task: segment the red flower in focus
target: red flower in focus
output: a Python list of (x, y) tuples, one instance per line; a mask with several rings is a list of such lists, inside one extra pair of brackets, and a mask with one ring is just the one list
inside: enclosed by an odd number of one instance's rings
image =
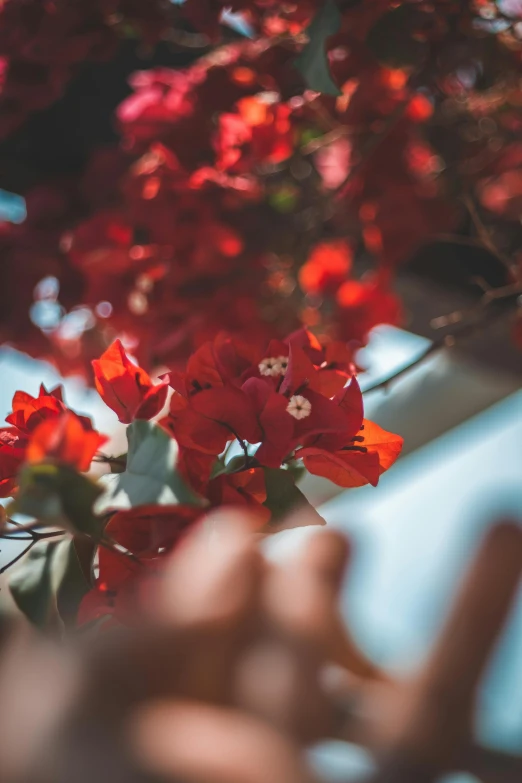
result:
[(56, 418), (52, 418), (40, 423), (31, 436), (25, 454), (26, 462), (39, 462), (45, 459), (49, 458), (68, 465), (80, 471), (88, 471), (97, 449), (106, 442), (108, 438), (91, 429), (86, 430), (80, 418), (72, 412), (67, 412)]
[(234, 438), (251, 443), (258, 443), (261, 439), (261, 433), (258, 426), (253, 405), (248, 395), (236, 386), (230, 386), (205, 389), (196, 393), (187, 400), (178, 394), (172, 396), (169, 415), (161, 421), (162, 426), (169, 430), (184, 448), (198, 450), (208, 454), (218, 455), (224, 450), (227, 443)]
[[(353, 374), (355, 368), (353, 349), (345, 344), (333, 341), (323, 348), (313, 334), (304, 329), (293, 333), (284, 341), (272, 340), (263, 353), (248, 348), (223, 335), (202, 346), (190, 359), (185, 372), (172, 373), (170, 377), (176, 392), (171, 398), (169, 414), (160, 422), (177, 440), (180, 448), (178, 468), (191, 487), (217, 505), (244, 503), (256, 506), (265, 502), (263, 472), (255, 472), (259, 465), (278, 469), (285, 460), (301, 456), (311, 464), (313, 472), (324, 470), (332, 471), (331, 467), (321, 468), (322, 461), (343, 461), (344, 473), (338, 472), (339, 481), (350, 481), (352, 485), (377, 481), (379, 474), (392, 463), (385, 454), (399, 455), (401, 439), (391, 435), (381, 443), (377, 443), (375, 432), (367, 429), (364, 437), (359, 434), (363, 425), (363, 404), (361, 391)], [(245, 464), (240, 472), (222, 474), (211, 480), (213, 467), (229, 442), (236, 439), (245, 453)], [(249, 454), (255, 461), (253, 467), (248, 469)], [(254, 455), (247, 449), (249, 444), (257, 447)], [(345, 475), (349, 468), (351, 472), (349, 479)]]
[(351, 344), (339, 341), (330, 341), (323, 347), (314, 335), (306, 329), (301, 329), (289, 335), (285, 342), (289, 345), (293, 344), (302, 348), (313, 363), (319, 373), (318, 377), (319, 389), (324, 396), (331, 397), (341, 390), (355, 373), (359, 369), (355, 361), (355, 352), (360, 347), (355, 341)]
[(340, 432), (348, 435), (347, 429), (349, 425), (341, 408), (321, 393), (320, 373), (302, 348), (295, 343), (290, 346), (290, 352), (287, 368), (281, 363), (279, 372), (281, 377), (274, 379), (273, 375), (260, 379), (252, 378), (245, 382), (243, 389), (251, 396), (256, 408), (262, 433), (261, 445), (256, 453), (257, 460), (268, 467), (278, 467), (286, 456), (296, 447), (314, 434)]
[(120, 421), (124, 423), (129, 423), (136, 419), (150, 419), (159, 413), (165, 404), (168, 391), (168, 380), (154, 385), (146, 372), (135, 364), (127, 357), (120, 340), (116, 340), (99, 359), (92, 362), (95, 376), (95, 385), (104, 402), (117, 414)]
[(380, 475), (391, 467), (398, 457), (402, 449), (403, 439), (399, 436), (384, 430), (372, 422), (364, 420), (358, 435), (354, 436), (348, 444), (336, 450), (329, 450), (323, 447), (331, 445), (326, 441), (319, 440), (316, 445), (303, 448), (296, 452), (296, 456), (302, 458), (305, 466), (310, 473), (327, 478), (339, 486), (348, 488), (362, 486), (366, 484), (377, 485)]

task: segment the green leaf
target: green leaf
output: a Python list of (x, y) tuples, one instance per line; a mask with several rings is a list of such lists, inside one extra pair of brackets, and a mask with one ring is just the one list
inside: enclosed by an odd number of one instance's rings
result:
[(75, 533), (82, 533), (97, 538), (101, 536), (103, 523), (93, 512), (93, 505), (102, 492), (100, 487), (82, 474), (78, 473), (68, 466), (45, 462), (25, 467), (20, 474), (19, 491), (15, 500), (10, 507), (13, 512), (36, 518), (45, 525), (60, 527)]
[(41, 541), (35, 544), (27, 555), (13, 570), (9, 578), (9, 588), (17, 606), (30, 622), (42, 629), (56, 629), (62, 627), (62, 622), (67, 625), (74, 623), (80, 601), (90, 588), (89, 582), (85, 577), (81, 562), (88, 550), (92, 554), (94, 550), (94, 544), (86, 539), (75, 539), (67, 537), (57, 541)]
[(128, 449), (126, 470), (121, 474), (103, 476), (108, 492), (98, 505), (98, 510), (126, 508), (155, 503), (164, 505), (180, 503), (197, 504), (198, 500), (175, 469), (177, 449), (176, 443), (168, 433), (156, 424), (143, 420), (135, 420), (127, 429)]
[(76, 621), (79, 606), (82, 599), (91, 588), (91, 569), (96, 547), (93, 541), (85, 537), (78, 536), (73, 539), (67, 539), (60, 543), (62, 550), (59, 555), (63, 558), (63, 573), (56, 593), (57, 609), (60, 617), (66, 626), (74, 626)]
[(332, 79), (326, 52), (326, 40), (339, 31), (341, 23), (341, 15), (335, 0), (327, 0), (318, 12), (307, 30), (309, 41), (293, 64), (303, 76), (308, 87), (314, 91), (334, 96), (340, 96), (342, 93)]
[(280, 469), (264, 468), (267, 498), (264, 504), (273, 514), (265, 532), (277, 532), (295, 527), (326, 524), (325, 520), (321, 517), (295, 483), (295, 478), (289, 470)]
[(10, 574), (8, 584), (13, 598), (17, 606), (30, 622), (42, 629), (59, 625), (56, 606), (55, 591), (59, 583), (61, 558), (59, 552), (60, 542), (41, 541), (35, 544), (27, 555), (13, 570)]

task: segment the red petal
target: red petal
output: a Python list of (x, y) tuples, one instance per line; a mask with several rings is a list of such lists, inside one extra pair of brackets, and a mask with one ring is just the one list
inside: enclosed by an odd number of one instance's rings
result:
[(302, 458), (305, 466), (310, 473), (327, 478), (339, 486), (348, 488), (362, 486), (369, 483), (376, 487), (381, 472), (379, 462), (379, 457), (377, 453), (373, 452), (364, 453), (352, 451), (342, 451), (330, 452), (317, 448), (305, 448), (296, 452), (296, 456)]
[[(125, 353), (121, 341), (116, 340), (99, 359), (92, 362), (95, 376), (95, 385), (104, 402), (117, 414), (120, 421), (124, 423), (129, 423), (134, 419), (142, 404), (153, 385), (150, 378), (144, 370), (131, 362)], [(154, 411), (155, 406), (151, 406)]]
[(302, 348), (292, 343), (290, 346), (288, 368), (280, 390), (282, 394), (289, 395), (297, 393), (301, 393), (301, 387), (314, 390), (319, 391), (320, 387), (320, 383), (318, 377), (318, 373), (313, 364)]
[(39, 462), (47, 458), (51, 458), (75, 468), (80, 471), (88, 471), (94, 455), (101, 445), (108, 440), (106, 436), (101, 435), (94, 430), (85, 431), (79, 418), (69, 411), (57, 419), (50, 419), (41, 423), (34, 431), (27, 447), (26, 458), (30, 462)]
[(262, 432), (259, 439), (261, 444), (256, 453), (256, 459), (262, 464), (268, 467), (278, 468), (284, 458), (291, 450), (293, 441), (295, 420), (285, 411), (288, 404), (287, 398), (275, 392), (268, 383), (261, 379), (251, 378), (245, 382), (242, 388), (252, 400)]
[(151, 419), (160, 413), (166, 402), (169, 386), (169, 382), (164, 382), (153, 386), (147, 391), (143, 400), (136, 412), (134, 418), (147, 420)]
[(243, 391), (233, 386), (205, 390), (196, 394), (190, 398), (190, 408), (205, 417), (227, 428), (234, 437), (238, 437), (250, 443), (260, 442), (262, 434), (257, 423), (255, 407), (247, 394)]

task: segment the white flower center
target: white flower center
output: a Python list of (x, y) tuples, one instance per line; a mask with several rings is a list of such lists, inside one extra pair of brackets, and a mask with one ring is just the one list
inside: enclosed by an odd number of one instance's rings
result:
[(280, 367), (280, 374), (284, 375), (287, 371), (288, 365), (288, 357), (286, 356), (279, 356), (276, 360)]
[(278, 357), (269, 357), (265, 358), (259, 363), (258, 368), (261, 375), (266, 376), (271, 376), (275, 377), (280, 375), (284, 375), (286, 372), (288, 362), (288, 358), (283, 356)]
[(298, 420), (306, 418), (310, 415), (312, 406), (310, 401), (306, 398), (300, 395), (295, 395), (290, 398), (286, 409), (289, 414)]

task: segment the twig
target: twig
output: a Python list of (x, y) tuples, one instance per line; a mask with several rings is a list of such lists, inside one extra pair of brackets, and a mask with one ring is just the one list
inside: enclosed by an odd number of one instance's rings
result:
[(465, 205), (470, 215), (479, 239), (484, 247), (492, 253), (506, 268), (512, 276), (516, 274), (516, 267), (508, 256), (498, 249), (494, 242), (488, 229), (483, 222), (473, 201), (469, 194), (464, 194), (463, 199)]
[(32, 530), (28, 530), (29, 535), (25, 536), (17, 534), (16, 532), (10, 533), (0, 533), (0, 539), (6, 540), (19, 541), (29, 540), (36, 541), (48, 539), (65, 535), (63, 531), (57, 531), (46, 533), (39, 533)]
[(466, 310), (457, 310), (444, 316), (441, 316), (432, 320), (431, 324), (433, 328), (438, 329), (453, 324), (460, 323), (466, 318), (472, 318), (478, 315), (488, 307), (492, 302), (518, 295), (522, 293), (522, 281), (497, 288), (489, 288), (485, 290), (482, 296), (474, 306)]
[(474, 319), (481, 313), (486, 312), (490, 304), (496, 301), (518, 295), (522, 293), (522, 282), (508, 285), (499, 288), (486, 290), (476, 305), (469, 309), (456, 311), (432, 320), (431, 324), (433, 328), (438, 329), (451, 325), (457, 325), (458, 329), (452, 334), (447, 334), (435, 340), (417, 357), (411, 362), (390, 374), (387, 378), (374, 384), (364, 390), (364, 394), (387, 388), (391, 383), (397, 380), (426, 359), (430, 355), (444, 348), (449, 348), (455, 346), (457, 337), (467, 335), (482, 325), (482, 321), (476, 321), (461, 323), (466, 319)]
[(4, 573), (11, 567), (15, 564), (26, 554), (27, 554), (36, 543), (36, 539), (33, 539), (29, 545), (20, 553), (12, 560), (6, 565), (0, 569), (0, 574)]

